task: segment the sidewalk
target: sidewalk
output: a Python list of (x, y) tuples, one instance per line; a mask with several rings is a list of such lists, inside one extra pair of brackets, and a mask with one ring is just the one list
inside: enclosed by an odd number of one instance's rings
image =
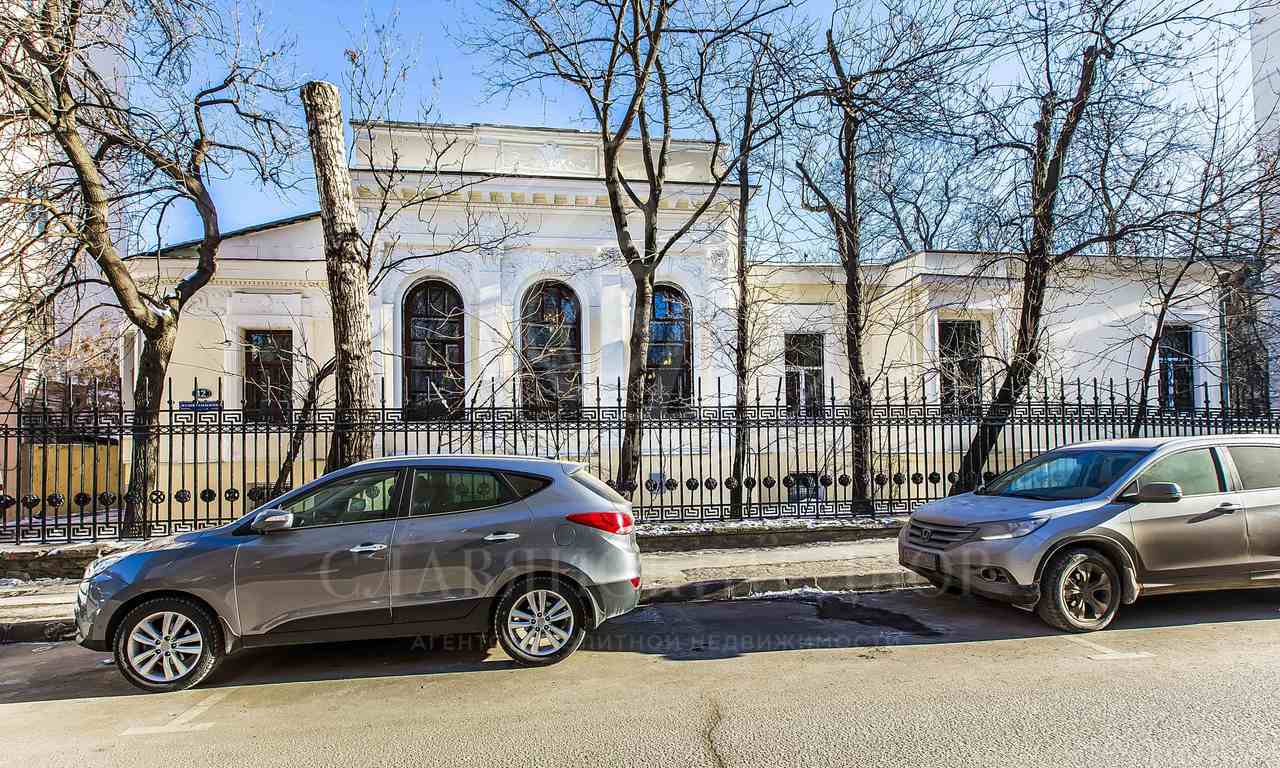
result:
[[(897, 565), (896, 540), (891, 537), (848, 542), (818, 543), (766, 548), (716, 549), (642, 554), (643, 587), (642, 603), (726, 599), (806, 587), (827, 590), (877, 590), (922, 585), (924, 580)], [(72, 619), (77, 583), (67, 580), (42, 580), (0, 586), (0, 643), (25, 642), (46, 642), (69, 638), (73, 633)]]

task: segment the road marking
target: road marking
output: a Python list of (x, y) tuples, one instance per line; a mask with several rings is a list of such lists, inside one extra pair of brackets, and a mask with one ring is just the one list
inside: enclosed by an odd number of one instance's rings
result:
[(1105, 661), (1128, 660), (1154, 658), (1153, 654), (1142, 652), (1123, 652), (1117, 651), (1079, 637), (1066, 637), (1067, 640), (1097, 652), (1087, 657), (1091, 660)]
[(177, 733), (202, 731), (214, 726), (214, 722), (196, 723), (191, 722), (203, 714), (213, 706), (230, 695), (231, 691), (219, 691), (210, 695), (175, 718), (168, 724), (160, 726), (142, 726), (130, 728), (123, 732), (123, 736), (144, 735), (163, 733)]

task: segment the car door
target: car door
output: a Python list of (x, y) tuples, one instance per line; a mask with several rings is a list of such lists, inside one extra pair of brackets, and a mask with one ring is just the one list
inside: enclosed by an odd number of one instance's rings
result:
[(291, 529), (256, 536), (239, 546), (235, 568), (236, 598), (242, 630), (246, 636), (280, 633), (306, 632), (390, 624), (389, 583), (390, 548), (396, 523), (403, 473), (399, 468), (348, 474), (325, 483), (279, 506), (295, 517)]
[(1145, 571), (1144, 580), (1154, 588), (1162, 586), (1190, 587), (1237, 583), (1248, 578), (1248, 545), (1243, 511), (1238, 494), (1228, 492), (1223, 459), (1211, 448), (1194, 448), (1163, 456), (1141, 472), (1129, 490), (1137, 491), (1142, 484), (1158, 482), (1177, 483), (1182, 490), (1182, 498), (1172, 502), (1142, 502), (1134, 504), (1129, 512), (1136, 542)]
[(498, 472), (478, 468), (424, 467), (414, 469), (407, 515), (397, 527), (392, 552), (391, 583), (391, 611), (395, 623), (460, 619), (475, 610), (494, 584), (522, 554), (527, 543), (532, 520), (529, 507)]
[(1227, 450), (1234, 471), (1245, 516), (1249, 546), (1250, 576), (1253, 581), (1274, 581), (1280, 585), (1280, 445), (1232, 445)]

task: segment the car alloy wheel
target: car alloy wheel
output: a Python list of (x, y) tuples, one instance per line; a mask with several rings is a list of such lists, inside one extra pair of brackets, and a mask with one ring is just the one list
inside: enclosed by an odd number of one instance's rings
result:
[(123, 617), (113, 633), (112, 646), (117, 669), (133, 685), (150, 692), (169, 692), (183, 690), (197, 685), (207, 678), (220, 663), (223, 656), (222, 641), (217, 618), (208, 608), (186, 597), (166, 596), (148, 600), (136, 606)]
[(1036, 609), (1041, 618), (1050, 625), (1069, 632), (1086, 632), (1104, 629), (1114, 619), (1123, 597), (1119, 570), (1104, 554), (1092, 548), (1082, 546), (1058, 553), (1050, 561), (1040, 579), (1042, 593)]
[(1073, 618), (1082, 623), (1101, 621), (1108, 615), (1115, 593), (1111, 578), (1107, 572), (1095, 562), (1085, 560), (1076, 564), (1068, 573), (1062, 584), (1063, 602), (1067, 610)]
[(548, 657), (560, 652), (570, 643), (575, 633), (575, 619), (572, 607), (567, 599), (556, 591), (545, 589), (536, 589), (525, 593), (513, 604), (507, 615), (506, 628), (508, 640), (522, 652), (532, 657)]
[(129, 635), (126, 652), (127, 661), (136, 674), (148, 682), (165, 685), (171, 684), (187, 675), (198, 662), (204, 649), (204, 638), (198, 626), (184, 615), (173, 611), (158, 611), (147, 616), (137, 623)]

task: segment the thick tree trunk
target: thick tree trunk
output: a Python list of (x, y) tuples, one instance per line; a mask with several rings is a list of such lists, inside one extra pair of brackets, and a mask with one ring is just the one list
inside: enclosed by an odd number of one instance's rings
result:
[(149, 524), (155, 515), (149, 497), (159, 470), (159, 411), (162, 401), (167, 368), (176, 341), (177, 322), (165, 322), (154, 338), (144, 336), (135, 383), (135, 401), (134, 422), (131, 429), (132, 442), (130, 475), (123, 503), (122, 533), (127, 536), (149, 537)]
[(636, 476), (640, 465), (643, 436), (643, 416), (645, 407), (647, 383), (646, 368), (654, 279), (652, 270), (639, 264), (632, 264), (631, 268), (636, 290), (629, 346), (623, 437), (616, 484), (619, 491), (630, 496), (637, 488)]
[(340, 97), (336, 86), (322, 81), (312, 81), (301, 88), (301, 99), (305, 109), (324, 233), (326, 266), (331, 305), (335, 347), (336, 410), (337, 414), (328, 471), (373, 457), (373, 430), (366, 425), (376, 404), (373, 394), (372, 334), (368, 295), (368, 266), (363, 258), (350, 174), (346, 159)]
[(852, 498), (869, 503), (871, 490), (870, 479), (871, 460), (870, 453), (870, 428), (871, 384), (866, 374), (865, 359), (862, 349), (863, 328), (862, 313), (862, 287), (859, 273), (855, 265), (846, 273), (846, 308), (845, 342), (848, 352), (851, 423), (849, 452), (852, 464), (849, 473), (851, 477), (850, 492)]
[(1032, 257), (1028, 260), (1023, 282), (1022, 306), (1013, 356), (997, 394), (983, 412), (973, 437), (960, 463), (957, 482), (952, 485), (950, 493), (954, 495), (974, 490), (983, 482), (982, 473), (990, 454), (1019, 401), (1024, 394), (1038, 365), (1039, 351), (1039, 336), (1050, 269), (1047, 240), (1033, 237), (1031, 248)]

